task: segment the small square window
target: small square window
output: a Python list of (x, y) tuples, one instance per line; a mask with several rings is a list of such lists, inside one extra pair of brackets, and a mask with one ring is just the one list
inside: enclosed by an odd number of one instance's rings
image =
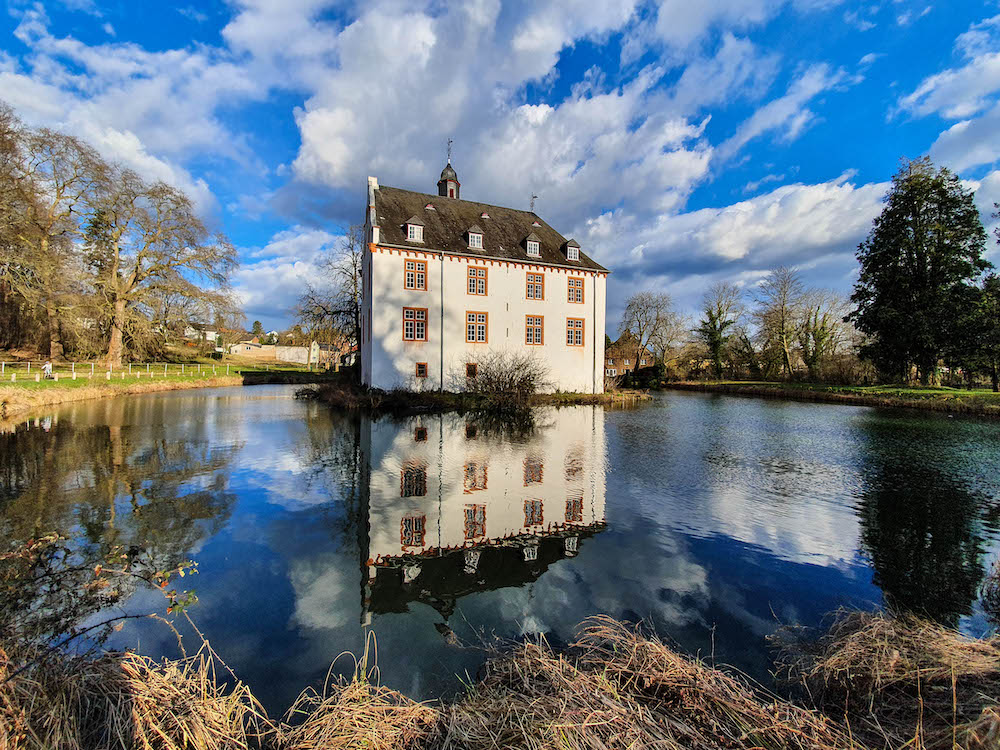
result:
[(488, 313), (482, 312), (467, 312), (466, 343), (488, 343)]
[(414, 433), (414, 438), (415, 442), (426, 442), (428, 434), (426, 427), (416, 427)]
[(543, 345), (543, 316), (526, 316), (525, 341), (526, 345)]
[(420, 547), (424, 546), (425, 536), (426, 516), (406, 516), (401, 521), (401, 530), (400, 535), (402, 547)]
[(539, 256), (540, 254), (539, 243), (536, 241), (528, 241), (526, 244), (527, 254), (533, 256)]
[(476, 439), (478, 435), (478, 426), (473, 423), (467, 423), (465, 429), (466, 439), (471, 440)]
[(418, 362), (415, 366), (415, 376), (418, 378), (426, 378), (428, 373), (427, 363), (422, 362)]
[(463, 488), (465, 494), (487, 489), (487, 468), (486, 464), (479, 462), (470, 462), (465, 464), (465, 472)]
[(567, 346), (584, 346), (584, 320), (575, 318), (567, 318)]
[(468, 269), (468, 286), (467, 290), (468, 294), (479, 295), (487, 295), (487, 268), (470, 266)]
[(567, 247), (567, 256), (568, 260), (573, 261), (579, 261), (580, 257), (579, 252), (579, 248), (575, 247)]
[(408, 465), (401, 472), (401, 497), (419, 497), (426, 496), (427, 492), (427, 476), (426, 467), (419, 465)]
[(427, 281), (426, 261), (414, 261), (408, 260), (404, 262), (404, 288), (414, 290), (427, 290)]
[(544, 466), (540, 459), (533, 457), (525, 458), (524, 465), (524, 485), (527, 486), (533, 484), (541, 483), (543, 479)]
[(584, 303), (584, 279), (571, 277), (568, 280), (568, 302), (573, 303)]
[(476, 233), (469, 233), (469, 247), (475, 249), (483, 249), (483, 235)]
[(476, 378), (478, 374), (478, 367), (477, 363), (466, 363), (466, 377), (472, 379)]
[(423, 226), (412, 224), (407, 224), (407, 239), (410, 241), (419, 242), (423, 242)]
[(486, 505), (465, 505), (465, 509), (464, 533), (465, 539), (470, 540), (485, 536), (485, 523)]
[(526, 276), (526, 299), (544, 300), (544, 276), (541, 274), (528, 273)]
[(403, 341), (427, 341), (427, 308), (403, 308)]

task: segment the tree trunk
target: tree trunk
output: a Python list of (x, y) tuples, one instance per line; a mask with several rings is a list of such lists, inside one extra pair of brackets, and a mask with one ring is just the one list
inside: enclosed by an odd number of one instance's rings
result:
[(107, 356), (107, 360), (109, 364), (120, 367), (122, 363), (123, 355), (123, 332), (125, 321), (125, 304), (124, 300), (117, 300), (114, 305), (114, 313), (112, 319), (110, 337)]
[(1000, 367), (998, 367), (998, 363), (994, 361), (991, 368), (991, 374), (992, 390), (996, 393), (1000, 392)]
[(57, 312), (54, 305), (51, 300), (47, 300), (45, 306), (47, 322), (49, 345), (49, 358), (52, 360), (62, 359), (64, 352), (64, 347), (62, 341), (61, 328)]

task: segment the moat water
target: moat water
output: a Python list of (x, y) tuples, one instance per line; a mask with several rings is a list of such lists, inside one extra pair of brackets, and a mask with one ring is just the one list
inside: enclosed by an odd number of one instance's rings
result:
[[(200, 573), (183, 581), (200, 599), (189, 613), (220, 655), (272, 711), (280, 714), (305, 685), (319, 686), (339, 653), (362, 651), (368, 632), (375, 632), (381, 681), (416, 698), (448, 696), (477, 671), (492, 644), (542, 634), (555, 644), (569, 642), (579, 621), (598, 612), (646, 624), (687, 651), (710, 654), (764, 681), (768, 679), (767, 635), (786, 622), (817, 626), (825, 614), (841, 606), (875, 608), (893, 602), (978, 634), (991, 628), (978, 602), (981, 578), (1000, 550), (1000, 424), (912, 412), (671, 392), (630, 411), (582, 407), (540, 410), (533, 432), (513, 435), (457, 414), (375, 422), (294, 398), (294, 387), (259, 386), (153, 394), (74, 404), (0, 430), (0, 533), (10, 544), (44, 531), (63, 531), (82, 550), (121, 544), (172, 564), (195, 559)], [(108, 643), (156, 656), (178, 654), (174, 634), (156, 621), (132, 621)], [(163, 611), (160, 593), (140, 588), (117, 607), (124, 612)], [(350, 672), (354, 663), (342, 657), (334, 671)]]

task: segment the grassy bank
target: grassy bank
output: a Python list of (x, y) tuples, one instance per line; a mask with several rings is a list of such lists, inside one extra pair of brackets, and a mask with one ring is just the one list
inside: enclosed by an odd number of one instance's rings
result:
[(206, 647), (187, 660), (158, 662), (130, 653), (71, 659), (17, 672), (27, 655), (0, 648), (0, 746), (14, 748), (123, 749), (138, 747), (167, 749), (261, 747), (276, 750), (310, 750), (322, 748), (417, 749), (659, 748), (709, 750), (939, 750), (985, 750), (1000, 747), (1000, 641), (974, 640), (921, 620), (856, 613), (841, 617), (817, 640), (786, 633), (778, 659), (787, 679), (799, 687), (795, 701), (777, 697), (737, 675), (681, 653), (606, 617), (588, 620), (568, 650), (556, 652), (543, 641), (523, 644), (491, 660), (459, 699), (444, 705), (420, 704), (369, 680), (376, 672), (364, 657), (353, 680), (305, 691), (282, 719), (268, 717), (247, 687)]
[(781, 383), (746, 381), (671, 382), (667, 387), (673, 389), (759, 397), (882, 407), (916, 408), (951, 413), (996, 417), (1000, 417), (1000, 394), (987, 390), (966, 390), (942, 387), (864, 386), (841, 386), (801, 383)]
[(57, 380), (22, 380), (0, 384), (0, 419), (15, 417), (39, 408), (75, 401), (141, 393), (211, 387), (268, 384), (312, 384), (330, 381), (337, 376), (298, 370), (246, 370), (238, 372), (234, 369), (230, 375), (214, 374), (206, 370), (202, 372), (163, 375), (156, 373), (113, 374), (110, 379), (100, 376), (92, 378), (79, 376), (76, 380), (64, 377)]
[(367, 389), (344, 380), (340, 380), (304, 389), (298, 393), (300, 397), (317, 400), (337, 408), (346, 409), (363, 409), (377, 414), (406, 415), (452, 411), (462, 412), (488, 410), (501, 404), (505, 407), (559, 406), (598, 404), (612, 406), (631, 406), (650, 399), (647, 393), (639, 391), (622, 391), (598, 394), (568, 393), (532, 394), (515, 403), (501, 394), (490, 394), (459, 392), (420, 391)]

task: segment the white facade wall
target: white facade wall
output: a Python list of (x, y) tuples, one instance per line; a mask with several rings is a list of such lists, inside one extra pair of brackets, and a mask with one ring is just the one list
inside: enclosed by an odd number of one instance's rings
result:
[[(604, 411), (600, 406), (568, 409), (541, 409), (538, 415), (539, 429), (525, 442), (502, 441), (477, 433), (470, 437), (465, 417), (453, 414), (413, 418), (401, 423), (387, 420), (366, 423), (363, 447), (368, 459), (370, 497), (368, 566), (379, 566), (403, 555), (418, 555), (444, 550), (500, 543), (505, 539), (526, 535), (540, 536), (577, 527), (588, 528), (604, 521), (606, 489)], [(403, 532), (404, 522), (422, 518), (423, 545), (407, 544)], [(479, 505), (484, 523), (483, 534), (474, 534), (467, 524), (466, 509)], [(408, 470), (422, 471), (426, 481), (419, 486), (420, 495), (409, 494), (415, 486), (404, 487), (404, 473)], [(541, 523), (532, 523), (535, 517), (526, 515), (525, 503), (541, 502)], [(473, 488), (472, 475), (481, 486)], [(416, 430), (424, 431), (417, 440)]]
[[(603, 391), (605, 328), (606, 274), (582, 269), (572, 269), (387, 247), (371, 243), (364, 257), (365, 290), (361, 380), (367, 385), (387, 390), (392, 388), (462, 390), (465, 382), (465, 365), (490, 350), (503, 349), (533, 353), (547, 366), (551, 390), (589, 393)], [(403, 310), (408, 307), (427, 309), (427, 342), (403, 341)], [(466, 312), (485, 312), (488, 316), (488, 343), (466, 343)], [(404, 289), (404, 261), (417, 260), (427, 263), (427, 289), (423, 291)], [(487, 268), (488, 293), (484, 296), (468, 294), (468, 270), (470, 266)], [(543, 345), (525, 344), (526, 315), (543, 316)], [(567, 318), (584, 319), (584, 346), (566, 345)], [(527, 273), (540, 274), (544, 277), (544, 300), (527, 299)], [(568, 277), (584, 278), (584, 304), (568, 302)], [(427, 363), (428, 377), (420, 379), (414, 375), (417, 362)]]

